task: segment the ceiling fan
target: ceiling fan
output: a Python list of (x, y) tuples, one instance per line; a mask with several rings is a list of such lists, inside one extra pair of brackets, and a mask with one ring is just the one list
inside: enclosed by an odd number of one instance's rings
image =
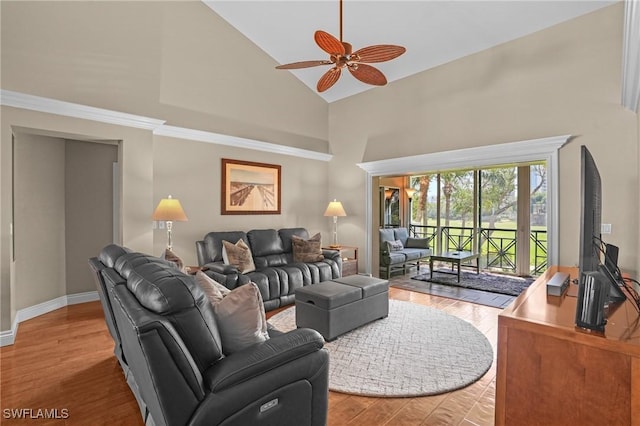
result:
[(328, 60), (317, 60), (297, 62), (277, 66), (276, 69), (296, 69), (312, 67), (323, 65), (335, 65), (322, 75), (317, 84), (317, 92), (324, 92), (335, 84), (339, 78), (343, 68), (347, 68), (355, 78), (367, 84), (382, 86), (388, 83), (383, 73), (374, 67), (366, 64), (389, 61), (401, 55), (406, 51), (405, 47), (394, 45), (372, 45), (353, 52), (351, 44), (342, 41), (342, 0), (340, 0), (340, 40), (328, 33), (320, 30), (315, 31), (314, 38), (318, 46), (331, 56)]

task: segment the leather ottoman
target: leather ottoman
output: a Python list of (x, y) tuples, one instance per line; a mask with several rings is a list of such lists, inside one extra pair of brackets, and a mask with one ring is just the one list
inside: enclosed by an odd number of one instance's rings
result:
[(374, 320), (383, 318), (388, 316), (388, 280), (359, 275), (353, 275), (302, 287), (296, 290), (295, 296), (296, 316), (296, 325), (300, 328), (311, 328), (316, 330), (328, 341)]

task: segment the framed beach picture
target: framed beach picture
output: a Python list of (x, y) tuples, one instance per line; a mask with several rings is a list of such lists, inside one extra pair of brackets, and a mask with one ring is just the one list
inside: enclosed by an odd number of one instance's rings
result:
[(222, 199), (221, 214), (225, 215), (238, 214), (242, 215), (261, 214), (281, 214), (281, 166), (269, 164), (227, 159), (222, 158)]

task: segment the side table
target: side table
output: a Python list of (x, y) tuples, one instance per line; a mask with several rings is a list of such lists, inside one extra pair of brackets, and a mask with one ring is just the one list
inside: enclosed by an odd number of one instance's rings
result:
[(322, 247), (323, 250), (334, 250), (339, 252), (342, 259), (342, 277), (347, 276), (354, 275), (358, 273), (358, 247), (354, 246), (348, 246), (342, 245), (338, 247)]

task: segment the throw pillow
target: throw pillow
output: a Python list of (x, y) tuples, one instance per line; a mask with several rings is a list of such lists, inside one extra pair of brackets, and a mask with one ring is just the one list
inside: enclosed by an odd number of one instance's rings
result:
[(204, 291), (209, 301), (214, 304), (222, 300), (225, 296), (229, 294), (231, 290), (230, 290), (223, 285), (214, 280), (203, 272), (202, 271), (198, 271), (195, 276), (196, 281)]
[(409, 237), (407, 240), (406, 245), (407, 248), (416, 248), (429, 249), (428, 239), (424, 238), (413, 238)]
[(294, 262), (318, 262), (323, 260), (324, 258), (321, 247), (321, 234), (317, 232), (314, 236), (307, 240), (297, 236), (292, 236), (293, 258)]
[(396, 241), (388, 241), (386, 242), (388, 251), (399, 251), (404, 249), (403, 243), (399, 240), (394, 240)]
[(223, 245), (223, 259), (225, 264), (234, 266), (243, 274), (250, 272), (255, 271), (255, 265), (252, 256), (251, 250), (243, 240), (239, 239), (235, 245), (225, 240), (222, 241)]
[(251, 282), (234, 289), (218, 302), (213, 304), (213, 309), (219, 329), (222, 342), (223, 352), (227, 355), (245, 348), (254, 344), (263, 342), (269, 339), (266, 317), (260, 291), (255, 283)]
[(164, 259), (168, 261), (173, 262), (180, 271), (186, 273), (186, 268), (185, 268), (183, 260), (169, 249), (170, 248), (167, 248), (164, 253)]

